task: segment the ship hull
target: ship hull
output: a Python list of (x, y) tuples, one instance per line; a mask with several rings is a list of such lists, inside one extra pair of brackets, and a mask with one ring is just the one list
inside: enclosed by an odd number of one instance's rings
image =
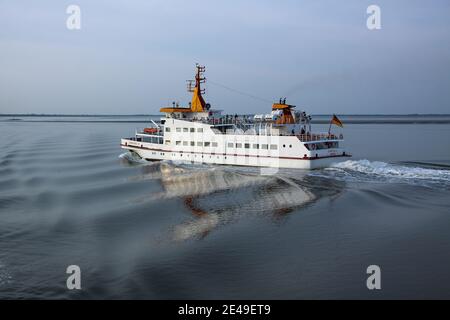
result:
[(299, 157), (266, 156), (252, 155), (239, 155), (233, 154), (180, 151), (176, 151), (158, 148), (150, 146), (137, 145), (133, 146), (128, 144), (133, 141), (126, 142), (122, 141), (122, 148), (133, 152), (143, 159), (150, 161), (158, 161), (167, 160), (180, 162), (238, 166), (243, 166), (267, 168), (283, 168), (306, 169), (308, 170), (328, 167), (337, 162), (344, 161), (351, 156), (343, 154), (325, 155), (299, 158)]

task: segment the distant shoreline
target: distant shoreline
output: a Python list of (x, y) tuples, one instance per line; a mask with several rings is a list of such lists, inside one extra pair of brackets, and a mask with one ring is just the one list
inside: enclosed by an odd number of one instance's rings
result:
[[(39, 114), (35, 113), (19, 114), (10, 114), (6, 113), (4, 114), (0, 114), (0, 117), (141, 117), (139, 116), (146, 117), (157, 117), (162, 115), (160, 114)], [(418, 117), (441, 116), (446, 116), (450, 117), (450, 113), (446, 114), (432, 114), (434, 113), (426, 114), (348, 114), (336, 113), (337, 115), (345, 117), (347, 116), (366, 117), (382, 117), (384, 116), (389, 117), (393, 117), (397, 116), (402, 117)], [(331, 116), (334, 114), (312, 114), (311, 117), (318, 116)], [(254, 115), (252, 114), (246, 114), (249, 115)]]

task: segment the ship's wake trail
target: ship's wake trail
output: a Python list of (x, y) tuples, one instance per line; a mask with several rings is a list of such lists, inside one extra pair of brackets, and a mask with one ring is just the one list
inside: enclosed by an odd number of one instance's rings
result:
[(437, 186), (450, 187), (450, 170), (444, 166), (434, 166), (431, 169), (429, 165), (416, 163), (390, 163), (378, 161), (370, 161), (365, 159), (363, 160), (350, 160), (343, 162), (337, 163), (330, 167), (317, 172), (313, 172), (309, 175), (340, 179), (345, 181), (362, 182), (378, 182), (405, 183), (430, 187)]

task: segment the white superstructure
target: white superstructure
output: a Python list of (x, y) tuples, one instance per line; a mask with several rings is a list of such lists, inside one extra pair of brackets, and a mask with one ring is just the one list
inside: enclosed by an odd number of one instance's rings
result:
[[(176, 105), (160, 109), (166, 115), (158, 122), (153, 122), (152, 126), (136, 132), (134, 137), (121, 139), (121, 147), (137, 154), (142, 158), (150, 161), (169, 160), (214, 164), (248, 166), (280, 168), (296, 168), (309, 169), (325, 167), (350, 155), (342, 148), (343, 136), (330, 133), (313, 133), (311, 129), (310, 117), (304, 112), (294, 112), (294, 106), (286, 104), (284, 99), (272, 105), (272, 113), (252, 116), (222, 115), (220, 111), (210, 109), (210, 105), (205, 102), (202, 96), (203, 92), (201, 85), (206, 79), (202, 76), (205, 67), (197, 66), (197, 72), (194, 86), (192, 82), (188, 82), (188, 90), (194, 93), (189, 107), (183, 108)], [(341, 125), (340, 121), (334, 116), (331, 122)]]

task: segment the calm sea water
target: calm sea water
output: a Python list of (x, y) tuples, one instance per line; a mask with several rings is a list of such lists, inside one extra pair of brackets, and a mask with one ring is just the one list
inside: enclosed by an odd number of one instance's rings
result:
[[(0, 119), (0, 298), (62, 298), (66, 299), (141, 298), (158, 299), (237, 298), (314, 298), (450, 298), (450, 124), (431, 124), (422, 117), (396, 119), (378, 116), (376, 124), (348, 124), (345, 128), (346, 143), (354, 158), (326, 169), (312, 171), (282, 170), (271, 176), (261, 175), (258, 169), (217, 166), (189, 165), (169, 162), (145, 163), (131, 157), (119, 148), (119, 138), (132, 135), (146, 117), (59, 117), (21, 117), (7, 116)], [(66, 268), (70, 265), (80, 265), (82, 291), (71, 291), (66, 288)], [(380, 265), (382, 290), (370, 292), (366, 286), (368, 265)], [(326, 125), (319, 124), (317, 130), (326, 131)]]

